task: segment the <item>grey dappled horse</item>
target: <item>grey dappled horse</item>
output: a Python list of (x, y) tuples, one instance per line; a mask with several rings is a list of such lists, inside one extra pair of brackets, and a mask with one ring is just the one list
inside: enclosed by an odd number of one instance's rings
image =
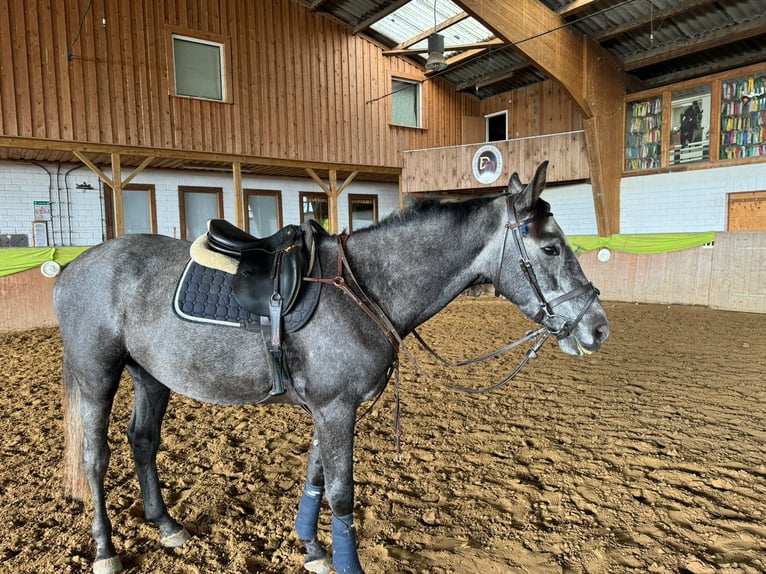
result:
[[(93, 534), (97, 547), (93, 570), (101, 574), (121, 571), (121, 564), (111, 539), (112, 530), (105, 503), (104, 480), (110, 455), (107, 439), (108, 420), (123, 368), (133, 378), (135, 397), (128, 433), (143, 497), (146, 519), (159, 528), (163, 546), (181, 546), (191, 535), (166, 511), (156, 467), (161, 425), (171, 391), (205, 402), (233, 405), (282, 402), (303, 405), (316, 422), (305, 485), (294, 526), (306, 549), (305, 569), (315, 572), (329, 572), (330, 560), (317, 539), (318, 514), (324, 494), (332, 511), (332, 564), (338, 573), (362, 573), (354, 532), (353, 443), (357, 408), (383, 391), (396, 351), (390, 338), (346, 292), (323, 284), (319, 304), (311, 321), (301, 330), (284, 336), (284, 348), (292, 377), (285, 394), (270, 398), (272, 368), (260, 333), (223, 326), (184, 322), (174, 313), (172, 301), (175, 285), (189, 257), (189, 243), (161, 236), (135, 235), (114, 239), (87, 251), (65, 269), (56, 283), (54, 299), (64, 345), (64, 381), (68, 476), (86, 476), (94, 503)], [(575, 355), (597, 351), (610, 332), (605, 313), (545, 201), (538, 199), (545, 186), (546, 162), (539, 166), (532, 181), (524, 187), (514, 173), (506, 195), (455, 202), (427, 201), (347, 237), (345, 255), (361, 289), (382, 309), (400, 338), (407, 335), (470, 286), (489, 283), (524, 312), (556, 335), (562, 352)], [(334, 236), (319, 236), (317, 251), (325, 275), (331, 277), (337, 268), (339, 243)], [(72, 486), (69, 494), (82, 497)]]

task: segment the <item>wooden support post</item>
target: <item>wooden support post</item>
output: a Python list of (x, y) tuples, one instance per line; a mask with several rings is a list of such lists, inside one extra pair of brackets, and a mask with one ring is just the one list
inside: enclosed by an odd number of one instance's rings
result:
[(336, 234), (339, 232), (338, 209), (338, 198), (339, 192), (337, 184), (337, 172), (335, 169), (329, 170), (329, 188), (327, 192), (328, 198), (329, 233)]
[(232, 163), (234, 203), (234, 210), (235, 208), (234, 221), (235, 225), (241, 229), (245, 230), (245, 216), (244, 195), (242, 187), (242, 179), (241, 162), (236, 161)]
[(123, 187), (122, 183), (120, 154), (116, 152), (111, 153), (112, 169), (112, 177), (113, 183), (112, 188), (114, 196), (115, 222), (115, 238), (124, 235), (124, 221), (123, 202), (122, 191)]
[(621, 62), (594, 41), (566, 27), (563, 18), (548, 8), (539, 0), (514, 0), (514, 10), (508, 10), (506, 3), (489, 0), (455, 0), (456, 4), (491, 28), (493, 32), (541, 70), (561, 84), (581, 111), (584, 121), (599, 236), (604, 236), (619, 233), (620, 186), (622, 167), (623, 102), (626, 89), (626, 76)]
[(108, 176), (86, 156), (81, 152), (73, 149), (72, 153), (95, 174), (101, 179), (108, 188), (112, 190), (113, 196), (115, 232), (115, 237), (119, 236), (124, 234), (124, 224), (122, 194), (122, 190), (154, 160), (156, 156), (147, 156), (138, 167), (134, 170), (123, 180), (122, 175), (120, 156), (119, 152), (111, 152), (112, 170), (112, 178)]
[(305, 168), (307, 173), (320, 187), (328, 197), (328, 230), (331, 234), (335, 234), (339, 232), (339, 211), (338, 200), (339, 196), (350, 184), (360, 171), (353, 171), (338, 187), (337, 180), (337, 169), (328, 169), (329, 185), (324, 182), (316, 173), (313, 168)]

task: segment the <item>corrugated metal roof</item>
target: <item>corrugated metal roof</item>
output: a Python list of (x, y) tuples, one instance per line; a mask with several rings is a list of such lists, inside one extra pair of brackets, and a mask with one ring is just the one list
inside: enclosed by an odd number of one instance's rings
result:
[[(766, 0), (700, 0), (696, 2), (680, 2), (676, 0), (597, 0), (569, 13), (563, 11), (574, 5), (573, 0), (539, 0), (551, 10), (565, 15), (565, 23), (580, 33), (591, 37), (624, 63), (629, 73), (638, 80), (637, 85), (652, 87), (685, 80), (759, 62), (766, 62)], [(412, 0), (403, 4), (398, 0), (328, 0), (314, 7), (386, 46), (394, 47), (427, 31), (462, 12), (462, 7), (450, 0), (420, 0)], [(506, 45), (485, 50), (482, 54), (450, 66), (438, 75), (483, 99), (546, 78), (545, 74), (535, 69)], [(475, 19), (468, 17), (438, 33), (444, 34), (446, 46), (486, 41), (494, 37), (489, 29)], [(407, 55), (415, 62), (424, 64), (427, 53)], [(421, 40), (411, 48), (425, 49), (427, 40)], [(512, 0), (505, 0), (509, 10), (514, 10), (515, 4)], [(485, 83), (485, 79), (492, 76), (499, 78), (493, 83)]]

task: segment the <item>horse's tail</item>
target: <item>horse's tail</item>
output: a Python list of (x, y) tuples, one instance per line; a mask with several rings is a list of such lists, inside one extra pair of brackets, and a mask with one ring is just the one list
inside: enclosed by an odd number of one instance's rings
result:
[(71, 369), (65, 356), (63, 363), (63, 395), (62, 400), (64, 423), (64, 462), (63, 483), (65, 495), (78, 500), (84, 499), (89, 490), (88, 484), (83, 471), (83, 428), (80, 407), (80, 393)]

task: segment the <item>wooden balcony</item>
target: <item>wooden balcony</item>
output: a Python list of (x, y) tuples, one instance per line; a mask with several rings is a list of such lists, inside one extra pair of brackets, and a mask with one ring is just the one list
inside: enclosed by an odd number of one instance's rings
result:
[[(547, 159), (550, 163), (547, 174), (548, 183), (581, 182), (590, 178), (588, 157), (584, 130), (570, 132), (467, 145), (406, 151), (403, 155), (402, 188), (403, 193), (440, 192), (459, 193), (465, 195), (487, 193), (506, 187), (511, 173), (518, 172), (523, 183), (530, 179), (539, 163)], [(473, 158), (479, 149), (488, 145), (496, 147), (502, 156), (502, 166), (499, 177), (491, 183), (482, 183), (473, 175)]]

